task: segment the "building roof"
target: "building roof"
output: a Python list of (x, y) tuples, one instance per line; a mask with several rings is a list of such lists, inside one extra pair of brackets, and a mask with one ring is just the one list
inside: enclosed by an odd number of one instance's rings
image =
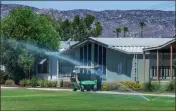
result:
[(176, 42), (176, 38), (173, 38), (173, 39), (163, 44), (156, 46), (145, 48), (144, 47), (143, 51), (148, 51), (153, 50), (160, 49), (169, 45)]
[(68, 41), (70, 42), (64, 41), (60, 41), (59, 51), (63, 51), (67, 49), (71, 46), (74, 45), (80, 41)]
[(108, 45), (108, 47), (113, 49), (121, 51), (127, 53), (143, 53), (143, 50), (144, 48), (155, 47), (168, 43), (168, 42), (173, 40), (175, 38), (100, 38), (90, 37), (91, 40), (99, 42), (103, 44)]
[(106, 37), (108, 38), (102, 37), (89, 37), (88, 39), (82, 42), (74, 42), (74, 44), (69, 48), (66, 49), (72, 50), (71, 49), (76, 47), (89, 41), (92, 42), (98, 43), (105, 46), (106, 47), (107, 47), (114, 50), (120, 51), (124, 53), (131, 54), (142, 54), (145, 49), (147, 49), (155, 47), (164, 46), (162, 45), (167, 44), (176, 39), (174, 38), (112, 38)]

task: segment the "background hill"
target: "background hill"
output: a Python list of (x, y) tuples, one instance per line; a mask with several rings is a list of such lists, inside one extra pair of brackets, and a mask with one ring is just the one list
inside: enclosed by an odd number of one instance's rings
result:
[[(116, 34), (113, 32), (117, 27), (121, 27), (126, 26), (129, 28), (129, 32), (127, 33), (127, 37), (140, 37), (140, 29), (139, 22), (144, 21), (147, 25), (144, 29), (144, 37), (171, 37), (176, 34), (175, 33), (175, 13), (174, 11), (170, 11), (150, 10), (125, 10), (127, 11), (121, 10), (113, 10), (95, 11), (82, 9), (63, 11), (61, 11), (53, 9), (39, 9), (34, 7), (30, 7), (38, 14), (46, 14), (51, 16), (55, 18), (56, 19), (72, 19), (76, 15), (85, 16), (86, 14), (90, 14), (94, 15), (96, 20), (100, 21), (103, 27), (102, 37), (116, 37)], [(1, 17), (7, 16), (9, 11), (14, 8), (19, 7), (24, 7), (24, 5), (8, 4), (1, 4)], [(120, 36), (123, 36), (123, 33), (121, 33)]]

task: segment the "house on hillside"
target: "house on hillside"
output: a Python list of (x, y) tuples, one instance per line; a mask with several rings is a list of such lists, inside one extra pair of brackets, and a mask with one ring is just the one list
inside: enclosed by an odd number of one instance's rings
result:
[[(82, 42), (75, 42), (68, 47), (63, 45), (63, 46), (67, 48), (61, 50), (61, 55), (68, 58), (71, 60), (79, 61), (78, 62), (85, 66), (93, 66), (98, 65), (102, 66), (102, 70), (104, 79), (104, 81), (133, 81), (146, 82), (150, 80), (168, 80), (173, 79), (176, 75), (176, 70), (173, 66), (173, 60), (176, 55), (176, 38), (97, 38), (91, 37)], [(57, 58), (51, 57), (46, 63), (44, 70), (48, 73), (37, 73), (38, 77), (43, 77), (51, 80), (69, 77), (75, 65), (69, 61), (63, 60)], [(92, 73), (91, 71), (83, 70), (81, 71), (86, 74), (88, 73)]]

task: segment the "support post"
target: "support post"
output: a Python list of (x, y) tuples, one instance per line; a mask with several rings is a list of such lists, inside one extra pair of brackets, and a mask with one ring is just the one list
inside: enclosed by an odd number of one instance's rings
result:
[(56, 64), (57, 62), (56, 68), (57, 66), (56, 70), (57, 74), (56, 73), (57, 76), (56, 78), (57, 80), (58, 83), (58, 75), (59, 71), (57, 70), (59, 70), (58, 65), (59, 61), (58, 63), (58, 58), (57, 60)]
[(172, 66), (173, 68), (173, 48), (171, 44), (170, 49), (170, 71), (171, 81), (173, 78), (173, 73), (172, 70), (173, 72)]
[(159, 51), (157, 49), (157, 81), (159, 81)]
[(143, 54), (143, 80), (145, 84), (145, 66), (146, 68), (145, 63), (145, 51)]
[(29, 68), (29, 80), (30, 78), (30, 64), (28, 68)]

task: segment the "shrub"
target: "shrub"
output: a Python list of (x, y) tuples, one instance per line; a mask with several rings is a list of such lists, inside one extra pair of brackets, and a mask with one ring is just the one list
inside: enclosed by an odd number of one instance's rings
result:
[(48, 80), (44, 80), (44, 87), (47, 87), (48, 85)]
[(110, 83), (103, 83), (102, 86), (102, 91), (109, 91), (118, 90), (120, 86), (118, 83), (112, 82)]
[(143, 91), (151, 92), (154, 91), (161, 91), (161, 84), (160, 86), (158, 82), (154, 83), (148, 82), (149, 83), (144, 83)]
[(21, 84), (19, 85), (23, 87), (30, 86), (35, 87), (39, 85), (39, 82), (37, 78), (36, 77), (32, 77), (31, 81), (30, 79), (25, 79), (21, 80), (19, 84)]
[(109, 84), (111, 83), (103, 83), (102, 86), (101, 90), (104, 91), (109, 91), (109, 87), (110, 85)]
[(150, 92), (154, 89), (151, 83), (152, 82), (147, 82), (149, 83), (144, 83), (144, 85), (143, 90), (149, 92)]
[(48, 80), (41, 80), (39, 86), (42, 87), (47, 87), (48, 85)]
[(141, 90), (143, 86), (141, 86), (143, 85), (135, 82), (126, 81), (122, 81), (120, 82), (115, 82), (103, 83), (102, 86), (102, 90), (105, 91), (110, 91), (117, 90), (122, 91), (137, 90)]
[(130, 89), (126, 86), (122, 84), (120, 84), (119, 89), (119, 91), (130, 91)]
[(63, 87), (66, 88), (72, 88), (72, 83), (69, 81), (63, 81)]
[(0, 70), (0, 83), (3, 84), (4, 84), (7, 76), (7, 72), (2, 70)]
[(52, 81), (52, 87), (57, 87), (57, 81)]
[(53, 81), (43, 80), (39, 80), (38, 83), (40, 87), (57, 87), (57, 81)]
[(175, 92), (176, 88), (175, 83), (176, 82), (175, 79), (171, 81), (170, 81), (168, 85), (166, 87), (166, 91), (171, 92)]
[(38, 84), (41, 88), (42, 81), (44, 80), (38, 80)]
[[(134, 91), (138, 90), (141, 90), (143, 88), (142, 84), (136, 83), (137, 82), (126, 81), (122, 81), (119, 83), (121, 83), (123, 88), (121, 89), (124, 90), (136, 90)], [(124, 86), (123, 87), (123, 85), (124, 85)]]
[(34, 87), (38, 86), (38, 79), (36, 77), (32, 77), (32, 79), (30, 80), (30, 84), (33, 88)]
[(14, 86), (15, 84), (16, 83), (12, 80), (10, 79), (5, 81), (5, 85), (10, 86)]
[(40, 88), (41, 87), (45, 87), (45, 80), (40, 80), (39, 83)]
[(60, 83), (60, 87), (63, 87), (63, 80), (61, 80)]
[(157, 83), (151, 83), (153, 87), (153, 90), (151, 91), (161, 91), (162, 86), (161, 88), (162, 85), (156, 82)]
[(26, 81), (26, 86), (31, 86), (31, 82), (28, 78)]
[(21, 80), (19, 84), (21, 85), (19, 86), (26, 87), (27, 85), (27, 81), (28, 80), (24, 79), (22, 80)]
[(47, 81), (46, 86), (47, 87), (52, 87), (52, 81)]

